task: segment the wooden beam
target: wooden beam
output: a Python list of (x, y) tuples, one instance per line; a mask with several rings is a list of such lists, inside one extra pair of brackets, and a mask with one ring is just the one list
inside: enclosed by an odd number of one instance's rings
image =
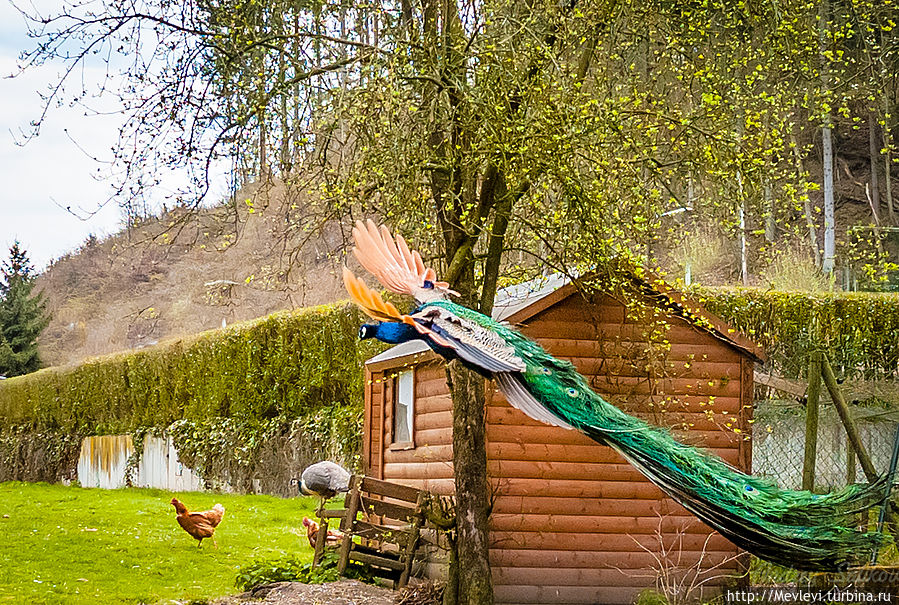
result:
[(755, 373), (755, 383), (770, 387), (782, 392), (792, 395), (797, 398), (803, 398), (806, 396), (807, 388), (802, 382), (785, 378), (756, 370)]
[(357, 476), (352, 476), (350, 482), (351, 489), (348, 497), (349, 501), (346, 506), (346, 514), (340, 528), (346, 534), (340, 545), (338, 563), (338, 574), (342, 576), (348, 566), (350, 550), (353, 544), (353, 537), (351, 531), (356, 520), (360, 499), (360, 494), (359, 490), (360, 478)]
[(316, 542), (314, 548), (314, 556), (312, 565), (312, 569), (318, 566), (324, 551), (329, 527), (327, 518), (320, 518), (320, 523), (316, 538)]
[(416, 504), (416, 509), (419, 513), (413, 520), (407, 541), (401, 559), (404, 565), (402, 573), (397, 582), (397, 588), (403, 588), (408, 582), (412, 569), (415, 551), (418, 545), (422, 520), (423, 515), (421, 513), (426, 497), (424, 492), (419, 492)]
[(846, 430), (848, 437), (868, 481), (872, 483), (877, 480), (878, 476), (870, 457), (860, 439), (857, 428), (852, 417), (847, 403), (840, 389), (831, 366), (826, 357), (822, 357), (822, 372), (824, 380), (842, 422)]
[(401, 572), (404, 570), (404, 563), (397, 560), (378, 555), (354, 551), (352, 554), (352, 559), (356, 561), (377, 567), (389, 569)]
[(369, 493), (383, 496), (412, 503), (417, 503), (421, 494), (420, 490), (407, 486), (380, 480), (367, 476), (362, 479), (361, 491)]

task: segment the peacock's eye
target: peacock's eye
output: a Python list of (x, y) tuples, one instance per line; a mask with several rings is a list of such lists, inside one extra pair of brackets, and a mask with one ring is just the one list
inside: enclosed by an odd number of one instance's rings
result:
[(567, 395), (571, 397), (577, 397), (579, 393), (576, 389), (572, 388), (568, 388), (566, 391)]

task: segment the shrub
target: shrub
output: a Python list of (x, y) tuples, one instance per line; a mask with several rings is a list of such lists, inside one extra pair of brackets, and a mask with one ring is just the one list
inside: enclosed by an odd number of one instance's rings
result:
[(810, 353), (817, 349), (825, 350), (834, 366), (841, 368), (844, 377), (879, 378), (896, 377), (899, 362), (899, 295), (862, 292), (816, 292), (766, 291), (749, 288), (710, 288), (698, 290), (700, 300), (708, 309), (750, 337), (765, 348), (770, 358), (769, 366), (786, 375), (796, 377), (805, 375)]
[[(287, 557), (276, 559), (257, 560), (239, 568), (235, 584), (240, 590), (247, 591), (261, 585), (285, 581), (294, 581), (309, 584), (317, 584), (337, 581), (340, 577), (337, 571), (338, 555), (332, 550), (328, 550), (323, 555), (320, 564), (313, 569), (311, 563), (305, 563), (294, 557)], [(371, 583), (375, 578), (367, 567), (351, 561), (344, 574), (345, 577)]]
[[(297, 463), (326, 457), (351, 465), (361, 447), (360, 440), (363, 397), (363, 361), (385, 347), (371, 340), (360, 342), (356, 333), (363, 318), (355, 306), (345, 303), (275, 314), (249, 322), (164, 343), (151, 348), (95, 358), (77, 366), (50, 368), (0, 382), (0, 479), (57, 481), (72, 474), (82, 437), (89, 435), (132, 433), (138, 446), (129, 464), (133, 470), (139, 459), (143, 435), (170, 431), (184, 462), (195, 467), (210, 485), (225, 481), (239, 489), (252, 489), (253, 479), (268, 483), (260, 489), (280, 493), (292, 470), (282, 469), (284, 476), (261, 473), (258, 467), (277, 454), (271, 449), (280, 445), (290, 449)], [(53, 448), (25, 446), (29, 444), (51, 444)]]
[(97, 434), (130, 432), (140, 427), (165, 427), (178, 420), (202, 421), (217, 417), (229, 417), (244, 422), (262, 422), (275, 418), (300, 419), (333, 407), (362, 408), (362, 366), (365, 359), (380, 350), (371, 341), (359, 342), (356, 333), (363, 316), (350, 304), (334, 304), (293, 312), (281, 312), (257, 320), (172, 341), (151, 348), (95, 358), (75, 367), (50, 368), (0, 383), (0, 430), (23, 425), (35, 430), (48, 429), (71, 433)]

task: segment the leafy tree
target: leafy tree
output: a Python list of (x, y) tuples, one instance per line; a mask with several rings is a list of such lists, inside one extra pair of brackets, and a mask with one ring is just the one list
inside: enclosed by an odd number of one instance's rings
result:
[[(894, 103), (897, 43), (890, 34), (898, 10), (879, 2), (847, 2), (804, 0), (769, 3), (575, 0), (442, 0), (321, 3), (247, 0), (141, 1), (67, 6), (59, 15), (33, 19), (38, 46), (24, 57), (26, 64), (61, 59), (73, 74), (85, 58), (124, 50), (135, 61), (125, 69), (121, 97), (127, 116), (118, 158), (135, 193), (146, 184), (146, 167), (194, 166), (201, 196), (206, 190), (205, 168), (218, 157), (235, 155), (246, 172), (268, 180), (275, 165), (303, 202), (300, 218), (284, 216), (298, 232), (357, 216), (379, 216), (415, 241), (467, 303), (488, 314), (502, 279), (520, 279), (546, 266), (584, 270), (615, 256), (652, 256), (653, 243), (663, 234), (674, 240), (684, 235), (664, 215), (685, 209), (742, 239), (744, 267), (755, 226), (768, 216), (777, 220), (767, 231), (798, 229), (818, 246), (804, 163), (822, 126), (838, 118), (851, 121), (861, 102), (866, 120), (872, 102)], [(450, 370), (454, 407), (454, 464), (458, 500), (459, 594), (472, 603), (490, 603), (482, 382), (455, 365)], [(59, 100), (62, 89), (56, 86), (47, 101)], [(883, 137), (889, 159), (889, 126)]]
[(37, 343), (38, 338), (50, 320), (42, 292), (32, 296), (34, 285), (34, 270), (28, 259), (26, 252), (16, 240), (9, 250), (9, 257), (0, 269), (2, 276), (0, 283), (0, 375), (13, 376), (24, 374), (39, 369), (41, 365)]

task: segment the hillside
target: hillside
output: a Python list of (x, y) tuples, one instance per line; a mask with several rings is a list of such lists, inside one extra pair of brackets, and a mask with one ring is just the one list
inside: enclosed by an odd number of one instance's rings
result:
[[(52, 365), (69, 364), (93, 355), (152, 345), (161, 340), (265, 315), (277, 310), (314, 305), (345, 298), (339, 272), (347, 236), (336, 222), (316, 231), (322, 221), (299, 194), (290, 192), (281, 184), (264, 188), (249, 186), (235, 195), (235, 202), (195, 211), (178, 207), (104, 240), (90, 239), (78, 250), (57, 260), (39, 277), (38, 288), (45, 292), (53, 319), (40, 341), (44, 363)], [(672, 278), (682, 277), (689, 261), (693, 279), (707, 285), (740, 283), (739, 243), (734, 232), (711, 221), (693, 221), (676, 214), (662, 225), (667, 234), (652, 242), (652, 256)], [(776, 244), (765, 243), (765, 224), (759, 210), (751, 211), (747, 225), (751, 284), (782, 289), (818, 289), (832, 287), (814, 269), (802, 209), (778, 207)], [(852, 225), (871, 225), (871, 211), (864, 188), (871, 176), (867, 153), (868, 129), (844, 126), (838, 130), (835, 181), (838, 260), (850, 248), (861, 249), (847, 234)], [(821, 180), (820, 147), (813, 147), (804, 165), (813, 183)], [(808, 193), (817, 212), (818, 242), (822, 243), (822, 191), (813, 189)], [(884, 248), (892, 261), (899, 259), (899, 243), (886, 239)], [(880, 179), (882, 212), (887, 225), (884, 182)]]
[[(80, 249), (57, 260), (38, 278), (37, 288), (45, 293), (53, 319), (39, 341), (45, 365), (64, 365), (95, 355), (152, 345), (160, 340), (269, 314), (276, 310), (321, 304), (344, 297), (339, 270), (343, 239), (338, 230), (326, 235), (306, 232), (296, 199), (287, 199), (282, 190), (261, 191), (247, 188), (235, 197), (242, 202), (193, 212), (179, 207), (104, 240), (88, 239)], [(288, 223), (284, 217), (292, 214), (297, 218)]]

